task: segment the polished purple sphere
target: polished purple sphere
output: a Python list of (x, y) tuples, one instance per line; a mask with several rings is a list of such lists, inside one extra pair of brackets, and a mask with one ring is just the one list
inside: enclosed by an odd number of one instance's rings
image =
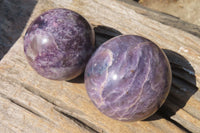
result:
[(149, 40), (139, 36), (129, 35), (122, 35), (109, 40), (100, 46), (90, 59), (86, 67), (85, 74), (85, 83), (88, 94), (92, 101), (99, 110), (106, 115), (117, 120), (130, 121), (142, 120), (148, 117), (157, 111), (159, 107), (163, 104), (165, 100), (168, 95), (170, 89), (172, 76), (169, 62), (165, 54), (159, 47)]
[(58, 80), (69, 80), (74, 78), (81, 74), (84, 70), (87, 62), (89, 58), (93, 51), (94, 43), (94, 33), (91, 27), (87, 21), (83, 17), (77, 13), (71, 10), (58, 8), (59, 9), (53, 9), (46, 12), (42, 14), (34, 20), (28, 28), (24, 38), (24, 51), (27, 57), (29, 63), (38, 73), (44, 77), (51, 79)]

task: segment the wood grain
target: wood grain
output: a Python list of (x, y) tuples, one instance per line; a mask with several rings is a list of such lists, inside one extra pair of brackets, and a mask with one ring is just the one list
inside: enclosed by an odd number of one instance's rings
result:
[[(71, 9), (81, 14), (96, 28), (98, 25), (110, 27), (124, 34), (135, 34), (143, 36), (151, 40), (167, 51), (165, 51), (171, 63), (173, 72), (173, 82), (169, 97), (164, 105), (157, 113), (147, 120), (134, 122), (123, 122), (114, 120), (107, 117), (98, 111), (89, 99), (83, 83), (79, 82), (55, 81), (46, 79), (38, 75), (28, 64), (23, 51), (23, 36), (26, 28), (18, 40), (0, 62), (0, 119), (1, 117), (0, 127), (1, 131), (8, 132), (15, 132), (19, 133), (24, 132), (64, 132), (74, 133), (83, 132), (120, 133), (149, 132), (175, 132), (179, 133), (186, 132), (200, 132), (200, 71), (199, 67), (200, 61), (200, 38), (198, 37), (199, 31), (196, 31), (195, 35), (184, 29), (186, 27), (166, 25), (148, 16), (151, 12), (146, 15), (142, 15), (141, 11), (147, 11), (141, 7), (115, 0), (67, 0), (38, 0), (38, 1), (26, 26), (27, 27), (37, 16), (43, 12), (53, 8), (62, 7)], [(104, 41), (104, 34), (113, 34), (108, 28), (105, 32), (98, 37), (99, 41)], [(167, 16), (169, 22), (177, 24), (170, 21), (170, 16)], [(97, 29), (96, 34), (101, 31)], [(163, 15), (158, 13), (158, 17)]]

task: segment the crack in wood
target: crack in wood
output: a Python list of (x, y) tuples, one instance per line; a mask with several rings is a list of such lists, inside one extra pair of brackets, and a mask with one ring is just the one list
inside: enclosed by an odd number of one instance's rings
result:
[(178, 127), (182, 129), (183, 130), (188, 133), (192, 133), (192, 132), (179, 123), (174, 120), (170, 118), (164, 118), (166, 119), (177, 126)]
[(8, 99), (9, 100), (7, 96), (4, 94), (0, 93), (0, 97), (5, 98), (3, 99)]
[(22, 108), (26, 110), (27, 111), (28, 111), (33, 114), (48, 121), (51, 121), (45, 117), (44, 117), (41, 115), (35, 112), (29, 108), (25, 107), (24, 105), (20, 103), (15, 100), (11, 99), (7, 99), (9, 100), (13, 103)]
[[(171, 119), (171, 115), (172, 117), (176, 112), (176, 110), (179, 110), (179, 108), (177, 105), (175, 110), (175, 112), (173, 107), (173, 109), (164, 104), (157, 112), (157, 114), (161, 116), (162, 117), (175, 125), (184, 131), (188, 133), (191, 133), (191, 131), (185, 127), (180, 123), (175, 120)], [(166, 99), (172, 103), (174, 103), (174, 99), (172, 98), (170, 98)]]
[[(47, 117), (46, 116), (36, 112), (34, 108), (28, 106), (22, 103), (16, 99), (6, 95), (4, 93), (0, 93), (0, 97), (1, 97), (9, 101), (13, 104), (25, 110), (26, 112), (27, 110), (30, 114), (34, 114), (33, 115), (46, 120), (51, 123), (56, 124), (55, 121), (52, 120)], [(52, 109), (64, 117), (67, 117), (72, 123), (72, 121), (80, 127), (83, 128), (89, 132), (94, 133), (100, 133), (98, 132), (92, 128), (91, 128), (81, 121), (74, 117), (69, 115), (67, 115), (58, 111), (53, 108)], [(23, 90), (24, 89), (30, 93), (33, 93), (31, 94), (36, 95), (43, 99), (45, 101), (52, 104), (53, 105), (52, 107), (56, 106), (55, 104), (43, 96), (38, 94), (40, 93), (38, 92), (33, 91), (33, 87), (28, 85), (22, 84), (20, 85), (23, 86)]]
[(56, 106), (56, 104), (52, 101), (54, 100), (51, 100), (42, 95), (42, 94), (31, 86), (29, 85), (27, 85), (23, 83), (23, 85), (24, 89), (34, 94), (35, 95), (39, 96), (40, 97), (47, 102), (51, 103), (52, 105)]
[(50, 122), (54, 123), (54, 122), (45, 117), (34, 111), (24, 105), (18, 101), (8, 97), (9, 96), (3, 95), (5, 94), (0, 93), (0, 96), (3, 98), (8, 100), (14, 104), (20, 107), (33, 114), (37, 116)]
[(61, 107), (55, 108), (57, 107), (53, 108), (58, 112), (65, 116), (66, 117), (70, 119), (80, 126), (81, 127), (83, 127), (89, 131), (89, 132), (94, 133), (106, 133), (103, 131), (99, 132), (90, 126), (85, 123), (79, 119), (71, 115), (70, 115), (64, 111), (61, 110), (63, 109), (57, 109)]
[[(53, 100), (52, 101), (47, 98), (39, 93), (35, 91), (34, 92), (32, 88), (31, 90), (32, 87), (30, 86), (26, 86), (28, 85), (23, 84), (24, 88), (28, 91), (36, 95), (37, 95), (46, 101), (54, 105), (55, 112), (56, 111), (58, 112), (69, 119), (73, 121), (81, 127), (85, 128), (87, 130), (92, 133), (100, 133), (100, 132), (99, 132), (82, 121), (75, 117), (70, 115), (65, 112), (58, 109), (58, 108), (62, 108), (60, 107), (59, 106), (55, 104)], [(105, 133), (106, 132), (102, 132), (101, 133)]]

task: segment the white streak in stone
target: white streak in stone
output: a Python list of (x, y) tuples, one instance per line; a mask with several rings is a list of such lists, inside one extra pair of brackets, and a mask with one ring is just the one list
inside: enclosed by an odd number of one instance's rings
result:
[[(104, 77), (106, 77), (104, 81), (102, 83), (99, 90), (98, 94), (100, 94), (101, 103), (99, 103), (97, 104), (99, 109), (105, 102), (103, 99), (102, 95), (105, 85), (108, 80), (107, 81), (108, 75), (108, 70), (109, 68), (112, 64), (113, 59), (113, 55), (112, 51), (108, 50), (110, 49), (105, 49), (107, 50), (105, 51), (109, 57), (110, 59), (108, 63), (108, 65), (106, 71), (106, 76)], [(94, 102), (96, 102), (95, 100)]]
[[(150, 79), (148, 79), (150, 72), (150, 68), (151, 67), (147, 66), (148, 70), (146, 75), (145, 78), (145, 79), (141, 87), (141, 89), (137, 98), (133, 104), (131, 104), (128, 108), (127, 106), (126, 112), (125, 110), (122, 116), (121, 114), (121, 118), (123, 118), (123, 116), (127, 113), (129, 109), (133, 107), (138, 101), (141, 97), (144, 87), (145, 83)], [(148, 65), (150, 65), (150, 58), (148, 61)], [(138, 108), (136, 107), (133, 109), (135, 110)], [(138, 62), (138, 64), (139, 64), (139, 63)]]

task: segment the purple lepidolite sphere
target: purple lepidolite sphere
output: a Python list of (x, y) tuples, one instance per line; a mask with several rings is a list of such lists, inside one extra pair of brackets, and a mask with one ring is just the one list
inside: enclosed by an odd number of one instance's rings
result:
[(82, 16), (75, 12), (67, 9), (57, 8), (59, 9), (53, 9), (46, 12), (41, 15), (35, 19), (29, 27), (25, 35), (24, 40), (24, 51), (27, 57), (29, 63), (38, 73), (44, 77), (51, 79), (58, 80), (69, 80), (75, 78), (83, 72), (87, 62), (89, 58), (92, 53), (94, 45), (94, 32), (89, 24)]
[(169, 92), (171, 84), (171, 71), (168, 59), (164, 53), (159, 47), (149, 40), (139, 36), (129, 35), (122, 35), (109, 40), (100, 46), (91, 58), (88, 63), (86, 67), (85, 74), (85, 83), (88, 94), (92, 101), (99, 110), (106, 115), (110, 117), (118, 120), (131, 121), (141, 120), (146, 118), (155, 113), (158, 109), (164, 102)]

